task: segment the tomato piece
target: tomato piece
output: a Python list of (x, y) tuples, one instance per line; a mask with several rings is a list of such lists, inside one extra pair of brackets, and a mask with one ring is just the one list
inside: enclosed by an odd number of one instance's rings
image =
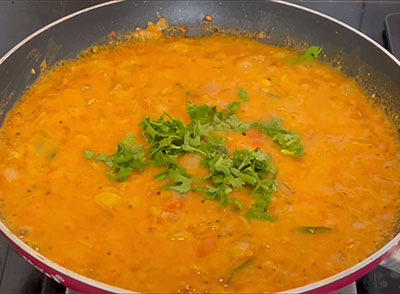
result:
[(249, 141), (253, 147), (258, 147), (263, 144), (265, 140), (262, 135), (258, 131), (254, 129), (250, 129), (250, 130), (246, 132), (246, 136), (249, 140)]
[(170, 211), (176, 209), (181, 208), (183, 203), (182, 200), (178, 199), (174, 200), (172, 200), (167, 202), (163, 204), (164, 209)]
[(207, 237), (209, 238), (202, 239), (197, 247), (196, 253), (197, 257), (204, 257), (208, 255), (212, 252), (217, 248), (217, 242), (215, 237)]

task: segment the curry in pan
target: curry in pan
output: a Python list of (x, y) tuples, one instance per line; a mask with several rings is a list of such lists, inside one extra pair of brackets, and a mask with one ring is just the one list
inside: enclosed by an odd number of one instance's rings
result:
[(83, 275), (122, 288), (146, 292), (270, 292), (290, 289), (328, 277), (365, 259), (393, 236), (398, 217), (400, 177), (400, 154), (395, 130), (380, 108), (372, 104), (355, 82), (338, 71), (315, 60), (322, 49), (312, 46), (301, 55), (289, 49), (264, 44), (247, 38), (221, 34), (192, 38), (165, 36), (151, 23), (148, 29), (134, 31), (135, 39), (117, 44), (94, 47), (75, 60), (66, 61), (40, 77), (8, 114), (1, 130), (0, 190), (1, 212), (5, 222), (20, 238), (40, 253), (61, 265)]

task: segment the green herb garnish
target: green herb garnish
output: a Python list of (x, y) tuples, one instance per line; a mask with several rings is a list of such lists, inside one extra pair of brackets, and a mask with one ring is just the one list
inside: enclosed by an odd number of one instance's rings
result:
[(241, 101), (243, 102), (247, 102), (248, 100), (248, 95), (244, 89), (242, 88), (238, 88), (237, 90), (237, 94)]
[(301, 55), (300, 59), (303, 60), (311, 60), (317, 58), (322, 51), (322, 48), (318, 46), (310, 46), (303, 55)]
[(233, 199), (234, 208), (241, 211), (242, 209), (243, 211), (243, 206), (237, 199)]
[(249, 129), (250, 125), (246, 122), (240, 121), (234, 112), (240, 107), (240, 102), (235, 101), (229, 105), (224, 109), (218, 112), (215, 106), (200, 105), (198, 106), (189, 103), (187, 112), (191, 118), (193, 124), (200, 123), (206, 131), (204, 133), (206, 134), (214, 130), (222, 130), (220, 131), (232, 130), (236, 132), (243, 132)]
[(178, 192), (182, 194), (188, 192), (191, 188), (192, 178), (183, 167), (176, 167), (175, 168), (169, 169), (162, 173), (157, 176), (157, 180), (162, 180), (168, 177), (172, 182), (163, 186), (162, 187), (163, 190), (173, 190)]
[[(235, 150), (231, 156), (225, 145), (224, 138), (213, 135), (213, 131), (229, 131), (242, 132), (255, 128), (269, 137), (280, 146), (281, 152), (292, 156), (299, 157), (304, 153), (300, 141), (300, 137), (295, 131), (288, 131), (280, 128), (280, 119), (271, 119), (268, 123), (259, 121), (251, 123), (241, 121), (235, 113), (241, 103), (235, 101), (219, 112), (215, 106), (188, 104), (187, 112), (191, 119), (190, 124), (184, 124), (179, 120), (166, 113), (156, 120), (151, 119), (147, 116), (143, 117), (139, 125), (142, 130), (142, 134), (149, 144), (145, 151), (149, 156), (149, 160), (145, 162), (143, 146), (134, 145), (135, 141), (131, 133), (118, 142), (117, 152), (111, 155), (98, 154), (95, 158), (95, 153), (89, 149), (84, 151), (85, 158), (105, 163), (111, 169), (106, 173), (112, 180), (125, 181), (135, 168), (141, 173), (145, 164), (165, 169), (155, 177), (159, 181), (165, 180), (168, 182), (161, 188), (176, 191), (180, 193), (185, 193), (191, 190), (201, 191), (206, 198), (219, 201), (221, 207), (232, 205), (233, 209), (241, 211), (245, 208), (238, 200), (230, 198), (231, 191), (246, 187), (250, 188), (254, 202), (249, 205), (245, 216), (249, 219), (271, 221), (276, 218), (267, 214), (268, 208), (272, 194), (277, 190), (276, 171), (269, 154), (262, 153), (258, 148), (254, 150)], [(178, 166), (178, 157), (193, 152), (202, 155), (201, 165), (208, 170), (208, 174), (203, 178), (197, 181), (192, 189), (193, 177), (183, 168)], [(239, 88), (237, 94), (243, 102), (248, 98), (247, 94), (243, 89)]]
[(332, 229), (328, 227), (322, 226), (300, 226), (295, 229), (297, 232), (305, 234), (314, 234), (328, 232), (332, 231)]
[[(216, 155), (215, 153), (203, 159), (203, 165), (210, 171), (206, 178), (212, 179), (213, 185), (207, 185), (205, 189), (204, 196), (207, 198), (220, 201), (220, 205), (223, 207), (231, 203), (229, 194), (235, 189), (241, 189), (245, 184), (253, 188), (253, 195), (256, 201), (249, 205), (249, 209), (246, 217), (250, 219), (273, 220), (273, 217), (266, 214), (271, 195), (276, 191), (277, 186), (275, 169), (269, 155), (256, 150), (238, 150), (233, 153), (233, 158), (230, 158), (225, 154)], [(235, 207), (241, 207), (237, 203), (233, 202)]]
[(95, 152), (90, 150), (84, 150), (84, 157), (89, 160), (92, 159), (95, 154)]
[(165, 156), (176, 155), (181, 155), (185, 153), (182, 147), (184, 141), (184, 137), (186, 132), (186, 127), (180, 120), (172, 118), (169, 114), (164, 114), (157, 120), (152, 120), (146, 116), (142, 118), (139, 125), (142, 129), (142, 133), (143, 135), (149, 143), (149, 147), (148, 148), (150, 156), (153, 156), (160, 152)]
[[(121, 182), (126, 180), (133, 170), (137, 169), (141, 174), (144, 167), (144, 152), (142, 146), (138, 145), (133, 145), (135, 141), (132, 134), (128, 133), (125, 138), (123, 138), (118, 142), (117, 146), (117, 150), (114, 154), (107, 156), (103, 154), (100, 154), (93, 160), (98, 161), (105, 163), (108, 166), (110, 170), (105, 173), (113, 180), (119, 181)], [(92, 159), (95, 153), (87, 149), (84, 153), (85, 158)]]
[(285, 130), (280, 127), (281, 120), (275, 118), (271, 118), (269, 123), (258, 121), (251, 124), (252, 127), (265, 134), (268, 136), (280, 146), (282, 153), (293, 156), (299, 158), (305, 153), (301, 144), (301, 139), (299, 135), (295, 131), (291, 130)]
[(250, 129), (250, 125), (246, 122), (240, 121), (238, 117), (236, 116), (235, 112), (240, 106), (240, 102), (236, 102), (231, 103), (228, 107), (224, 109), (220, 112), (218, 112), (214, 115), (213, 124), (214, 128), (217, 130), (225, 131), (226, 130), (231, 130), (235, 132), (241, 133)]
[(152, 165), (169, 167), (171, 162), (175, 160), (175, 156), (179, 156), (189, 152), (196, 152), (205, 156), (205, 152), (199, 148), (201, 144), (201, 138), (208, 135), (211, 131), (218, 130), (227, 130), (231, 129), (241, 133), (249, 128), (249, 124), (241, 121), (237, 117), (234, 112), (239, 106), (240, 102), (234, 102), (221, 111), (217, 111), (215, 106), (211, 107), (206, 105), (198, 105), (188, 104), (188, 113), (191, 118), (191, 123), (185, 126), (179, 119), (175, 119), (168, 114), (164, 114), (157, 120), (152, 120), (146, 116), (142, 118), (139, 125), (142, 129), (142, 133), (149, 143), (149, 152), (151, 157), (155, 157), (156, 160), (151, 163)]
[(322, 48), (318, 46), (310, 46), (300, 57), (296, 57), (290, 60), (291, 65), (292, 64), (296, 64), (300, 62), (300, 61), (304, 61), (316, 59), (322, 51)]

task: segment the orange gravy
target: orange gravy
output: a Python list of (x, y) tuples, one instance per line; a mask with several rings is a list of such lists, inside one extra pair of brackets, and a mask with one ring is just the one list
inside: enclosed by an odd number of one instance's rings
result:
[[(145, 41), (132, 41), (113, 46), (98, 47), (95, 53), (67, 62), (46, 74), (31, 87), (9, 113), (1, 129), (0, 162), (0, 182), (1, 212), (8, 226), (23, 240), (42, 254), (63, 266), (91, 278), (126, 289), (148, 292), (269, 292), (291, 289), (331, 276), (365, 259), (393, 236), (398, 214), (400, 178), (400, 160), (399, 147), (393, 129), (380, 109), (371, 104), (352, 79), (316, 61), (289, 63), (297, 54), (291, 50), (263, 44), (250, 39), (219, 35), (195, 38), (163, 37)], [(237, 88), (244, 88), (250, 100), (242, 104), (236, 115), (243, 120), (266, 120), (271, 117), (280, 117), (286, 128), (296, 130), (301, 137), (305, 155), (298, 159), (282, 154), (270, 139), (251, 131), (244, 135), (231, 132), (224, 134), (228, 150), (258, 148), (270, 154), (278, 170), (278, 191), (273, 195), (268, 213), (278, 218), (271, 222), (246, 219), (243, 213), (220, 207), (217, 201), (207, 200), (197, 191), (183, 195), (159, 189), (164, 183), (153, 180), (160, 168), (146, 167), (142, 175), (136, 171), (123, 183), (112, 181), (105, 174), (106, 168), (103, 163), (86, 160), (83, 155), (85, 148), (107, 154), (115, 152), (116, 142), (127, 133), (133, 133), (139, 144), (146, 145), (138, 124), (142, 116), (147, 115), (156, 120), (164, 111), (188, 123), (186, 91), (195, 94), (190, 99), (196, 104), (216, 105), (219, 110), (237, 99)], [(185, 155), (178, 162), (192, 174), (201, 173), (196, 156)], [(327, 226), (333, 231), (317, 234), (300, 234), (294, 230), (299, 226)], [(249, 190), (232, 192), (244, 205), (249, 203)], [(230, 273), (250, 257), (251, 261), (234, 273), (228, 286), (226, 280)], [(171, 205), (176, 198), (182, 200), (181, 205)]]

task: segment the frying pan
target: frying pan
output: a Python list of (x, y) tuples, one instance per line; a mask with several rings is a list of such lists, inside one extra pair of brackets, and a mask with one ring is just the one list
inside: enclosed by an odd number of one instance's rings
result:
[[(291, 3), (278, 1), (130, 1), (111, 1), (87, 8), (62, 18), (40, 29), (19, 43), (0, 59), (0, 124), (4, 119), (5, 115), (30, 84), (34, 82), (38, 75), (31, 72), (32, 68), (38, 73), (44, 60), (50, 66), (63, 59), (76, 57), (79, 52), (101, 40), (112, 31), (119, 33), (129, 32), (138, 27), (145, 27), (148, 20), (156, 21), (157, 11), (172, 24), (189, 24), (188, 35), (197, 35), (201, 33), (200, 25), (204, 16), (209, 14), (213, 19), (213, 23), (222, 28), (237, 28), (253, 32), (264, 31), (268, 36), (267, 43), (275, 45), (295, 45), (304, 42), (308, 44), (321, 46), (324, 50), (323, 61), (341, 69), (347, 75), (355, 78), (368, 94), (379, 93), (371, 96), (384, 106), (385, 111), (394, 119), (400, 114), (400, 88), (400, 62), (376, 42), (344, 23), (315, 11)], [(82, 276), (56, 264), (31, 248), (10, 231), (2, 220), (0, 227), (1, 233), (20, 254), (42, 272), (72, 290), (88, 293), (129, 292)], [(373, 254), (354, 266), (326, 279), (287, 291), (287, 293), (313, 293), (330, 292), (343, 287), (364, 275), (397, 249), (400, 238), (399, 229), (395, 228), (396, 236)]]

